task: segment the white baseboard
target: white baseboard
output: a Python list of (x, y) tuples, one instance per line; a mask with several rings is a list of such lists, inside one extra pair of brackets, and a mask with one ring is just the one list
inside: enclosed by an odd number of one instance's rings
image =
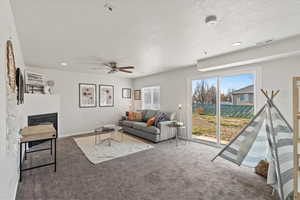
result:
[(87, 131), (82, 131), (78, 132), (68, 133), (60, 135), (59, 136), (58, 134), (59, 138), (63, 138), (73, 136), (84, 134), (91, 133), (95, 131), (93, 130), (85, 130)]
[(15, 200), (17, 195), (18, 186), (19, 182), (19, 174), (18, 172), (17, 179), (15, 185), (15, 187), (13, 195), (13, 200)]

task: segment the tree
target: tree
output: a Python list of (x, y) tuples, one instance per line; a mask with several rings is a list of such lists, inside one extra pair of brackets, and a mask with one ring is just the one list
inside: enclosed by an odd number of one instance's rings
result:
[(206, 81), (202, 80), (199, 82), (197, 82), (196, 86), (193, 93), (193, 102), (197, 103), (206, 104), (215, 104), (216, 102), (216, 87), (212, 85), (211, 87)]

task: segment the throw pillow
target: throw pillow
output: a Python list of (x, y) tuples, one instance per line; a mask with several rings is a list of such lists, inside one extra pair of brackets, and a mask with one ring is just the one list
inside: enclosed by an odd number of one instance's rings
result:
[(158, 127), (157, 126), (159, 121), (160, 115), (163, 113), (159, 111), (160, 112), (157, 112), (156, 116), (155, 114), (155, 119), (154, 126)]
[(147, 127), (152, 126), (154, 125), (155, 121), (155, 117), (151, 117), (153, 118), (148, 119), (147, 123)]
[(147, 110), (146, 115), (145, 113), (144, 118), (145, 122), (147, 122), (150, 118), (155, 117), (155, 116), (158, 111), (154, 110)]
[(142, 121), (142, 113), (140, 112), (128, 112), (128, 120), (131, 121)]
[(135, 121), (142, 121), (142, 113), (140, 112), (135, 112), (134, 115)]
[(135, 117), (134, 112), (128, 112), (128, 120), (130, 121), (134, 121)]
[(158, 118), (158, 120), (156, 120), (156, 122), (155, 126), (157, 126), (158, 128), (159, 122), (165, 121), (168, 121), (169, 120), (167, 114), (163, 112), (162, 112)]

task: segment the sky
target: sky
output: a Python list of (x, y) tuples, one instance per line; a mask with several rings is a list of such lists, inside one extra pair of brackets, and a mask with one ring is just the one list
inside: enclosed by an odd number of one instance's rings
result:
[[(221, 77), (220, 80), (220, 87), (221, 93), (225, 93), (226, 94), (229, 89), (237, 90), (238, 89), (245, 87), (254, 83), (254, 75), (252, 74), (241, 74), (243, 75), (231, 76)], [(208, 79), (205, 79), (205, 80), (210, 86), (214, 85), (215, 87), (217, 84), (217, 78), (212, 78)], [(197, 82), (201, 82), (201, 80), (193, 80), (192, 85), (193, 91), (196, 86)]]

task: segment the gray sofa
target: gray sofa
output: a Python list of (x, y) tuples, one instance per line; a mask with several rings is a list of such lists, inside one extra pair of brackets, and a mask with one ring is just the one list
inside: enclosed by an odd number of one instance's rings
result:
[[(154, 142), (158, 142), (170, 139), (170, 138), (174, 138), (176, 134), (176, 128), (170, 127), (167, 125), (169, 124), (174, 120), (175, 120), (176, 113), (170, 113), (153, 110), (142, 110), (142, 121), (134, 121), (124, 120), (120, 121), (120, 124), (125, 132)], [(157, 123), (156, 126), (151, 126), (147, 127), (147, 120), (153, 117), (156, 117), (161, 116), (162, 113), (164, 113), (165, 119), (167, 121), (162, 121)]]

